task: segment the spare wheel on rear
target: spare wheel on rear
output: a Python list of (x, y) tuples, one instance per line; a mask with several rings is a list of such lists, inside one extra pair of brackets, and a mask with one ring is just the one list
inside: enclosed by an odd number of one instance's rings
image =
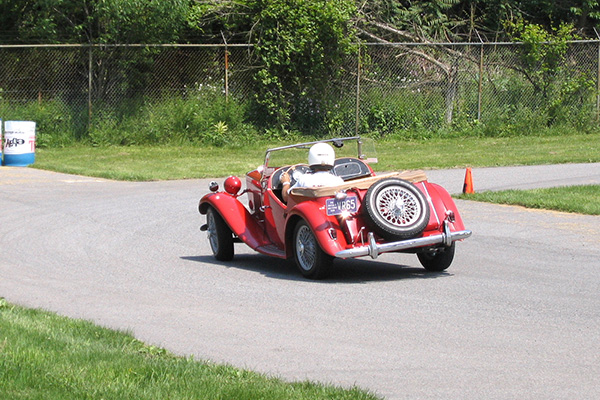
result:
[(411, 183), (397, 178), (387, 178), (376, 182), (368, 190), (364, 202), (367, 217), (376, 233), (389, 240), (401, 240), (410, 238), (420, 235), (428, 224), (430, 213), (427, 201), (421, 191)]

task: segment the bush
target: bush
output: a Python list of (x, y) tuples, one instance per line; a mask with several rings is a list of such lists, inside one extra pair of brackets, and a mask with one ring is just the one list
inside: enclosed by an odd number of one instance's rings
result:
[(204, 90), (185, 98), (170, 98), (159, 100), (147, 100), (122, 108), (118, 111), (108, 109), (98, 112), (99, 117), (94, 119), (89, 137), (93, 144), (100, 145), (166, 144), (203, 143), (219, 146), (244, 142), (256, 132), (252, 126), (245, 122), (247, 105), (232, 98), (227, 99), (222, 95), (211, 90)]
[(71, 145), (76, 139), (77, 133), (82, 131), (82, 127), (76, 125), (73, 121), (72, 112), (67, 105), (60, 101), (56, 100), (26, 103), (27, 104), (8, 103), (0, 100), (0, 117), (3, 121), (12, 120), (24, 120), (36, 122), (36, 146), (41, 148), (48, 147), (61, 147)]

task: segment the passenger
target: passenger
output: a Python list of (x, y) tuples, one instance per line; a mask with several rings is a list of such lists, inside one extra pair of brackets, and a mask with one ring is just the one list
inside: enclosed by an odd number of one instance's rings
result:
[(308, 163), (310, 167), (310, 171), (301, 175), (293, 186), (290, 183), (290, 178), (289, 173), (290, 169), (282, 174), (280, 179), (283, 185), (282, 194), (283, 201), (287, 203), (289, 192), (294, 188), (304, 188), (330, 186), (338, 185), (344, 183), (342, 178), (333, 174), (332, 170), (335, 160), (335, 151), (328, 143), (317, 143), (310, 148), (308, 158)]

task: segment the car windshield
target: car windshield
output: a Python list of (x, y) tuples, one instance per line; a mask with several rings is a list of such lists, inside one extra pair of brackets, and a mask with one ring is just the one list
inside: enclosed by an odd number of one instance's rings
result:
[[(307, 164), (308, 153), (311, 146), (318, 142), (307, 142), (288, 146), (284, 146), (267, 150), (265, 161), (265, 165), (268, 174), (281, 166), (300, 164)], [(376, 162), (373, 141), (358, 137), (330, 139), (324, 141), (334, 146), (336, 158), (350, 157), (361, 158), (369, 162)]]

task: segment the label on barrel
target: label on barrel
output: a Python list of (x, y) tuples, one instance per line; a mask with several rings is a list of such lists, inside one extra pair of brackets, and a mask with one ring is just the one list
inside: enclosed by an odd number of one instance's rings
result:
[(26, 154), (35, 152), (35, 122), (29, 121), (5, 121), (4, 142), (4, 154), (9, 155)]

